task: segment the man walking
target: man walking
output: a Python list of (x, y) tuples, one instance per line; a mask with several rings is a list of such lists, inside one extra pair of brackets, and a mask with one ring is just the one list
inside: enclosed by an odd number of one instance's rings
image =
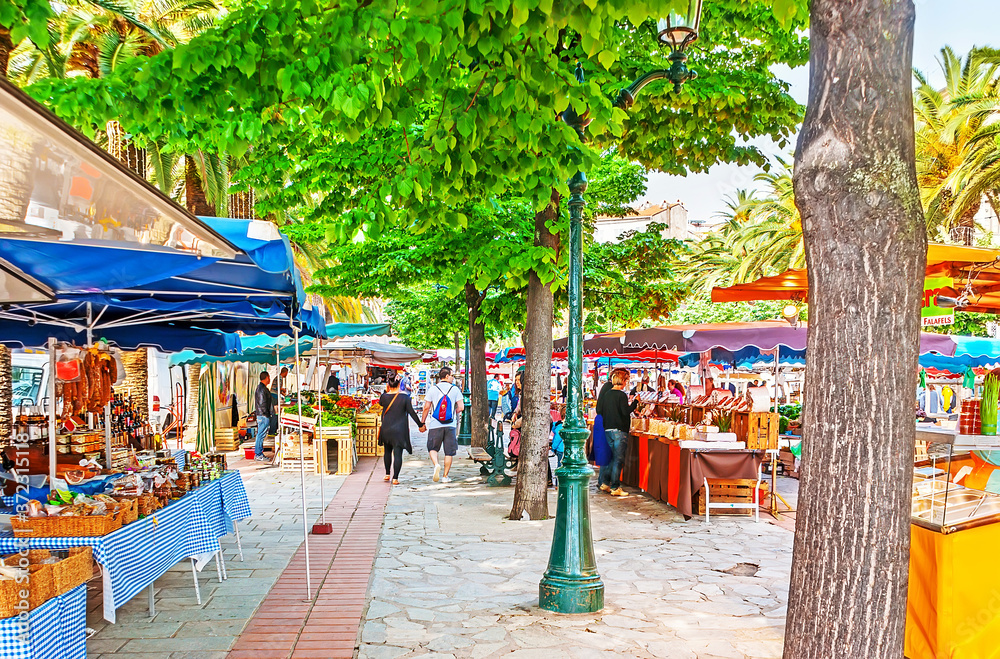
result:
[[(457, 438), (456, 433), (457, 417), (464, 409), (462, 394), (458, 387), (453, 384), (452, 368), (442, 367), (439, 373), (439, 382), (428, 389), (420, 422), (428, 428), (427, 447), (434, 468), (433, 481), (450, 482), (449, 474), (453, 459), (457, 452)], [(442, 478), (438, 454), (443, 448), (445, 456), (443, 462), (444, 469)]]
[(271, 393), (269, 389), (270, 378), (268, 373), (265, 371), (260, 374), (260, 381), (255, 391), (254, 397), (255, 411), (257, 422), (257, 428), (254, 461), (266, 461), (264, 454), (264, 440), (267, 435), (273, 410), (273, 402)]
[(499, 374), (496, 374), (488, 383), (488, 417), (493, 418), (496, 413), (499, 401), (500, 393), (503, 388)]

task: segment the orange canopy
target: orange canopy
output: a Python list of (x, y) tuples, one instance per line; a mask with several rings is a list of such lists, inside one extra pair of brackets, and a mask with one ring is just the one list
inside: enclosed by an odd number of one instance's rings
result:
[[(956, 293), (962, 291), (971, 278), (974, 295), (971, 304), (963, 310), (1000, 313), (1000, 253), (998, 249), (939, 244), (928, 244), (926, 277), (953, 277)], [(778, 275), (762, 278), (752, 282), (723, 288), (712, 288), (712, 302), (771, 300), (807, 301), (808, 296), (807, 270), (790, 269)]]

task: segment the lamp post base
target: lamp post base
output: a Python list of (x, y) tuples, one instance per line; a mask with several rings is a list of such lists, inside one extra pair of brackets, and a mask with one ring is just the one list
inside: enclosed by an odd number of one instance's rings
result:
[[(559, 613), (594, 613), (604, 608), (604, 585), (598, 573), (592, 541), (589, 510), (589, 484), (593, 471), (583, 458), (566, 463), (556, 471), (559, 483), (554, 533), (548, 567), (539, 585), (539, 605), (542, 609)], [(578, 428), (564, 426), (562, 432), (567, 444), (582, 454), (582, 439), (588, 432), (585, 426)]]
[(539, 584), (539, 606), (544, 610), (567, 614), (595, 613), (601, 611), (604, 607), (604, 584), (598, 575), (582, 581), (577, 579), (564, 579), (546, 575)]

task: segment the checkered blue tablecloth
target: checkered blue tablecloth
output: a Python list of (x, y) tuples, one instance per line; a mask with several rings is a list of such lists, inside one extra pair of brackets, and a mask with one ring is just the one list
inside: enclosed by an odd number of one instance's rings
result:
[(0, 620), (0, 657), (7, 659), (86, 659), (86, 603), (87, 585), (83, 584), (62, 595), (52, 599), (30, 612), (27, 622), (16, 616)]
[(93, 548), (94, 558), (103, 567), (104, 585), (104, 618), (115, 623), (115, 611), (177, 563), (187, 558), (215, 553), (220, 549), (219, 538), (232, 531), (232, 522), (250, 518), (251, 512), (240, 472), (228, 472), (221, 478), (206, 484), (148, 517), (129, 524), (107, 536), (91, 537), (16, 538), (12, 534), (0, 535), (0, 553), (15, 553), (25, 547), (59, 549), (88, 545)]
[(183, 470), (186, 464), (187, 454), (188, 456), (188, 451), (184, 449), (173, 449), (171, 453), (172, 457), (175, 459), (178, 470)]

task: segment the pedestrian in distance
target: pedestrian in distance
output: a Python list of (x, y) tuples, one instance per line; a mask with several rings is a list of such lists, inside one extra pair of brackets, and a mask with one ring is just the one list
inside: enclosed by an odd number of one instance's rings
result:
[(606, 440), (612, 454), (610, 463), (602, 467), (599, 473), (599, 489), (618, 497), (628, 496), (621, 486), (621, 476), (628, 445), (628, 440), (631, 423), (631, 414), (637, 407), (638, 400), (631, 400), (623, 390), (629, 380), (629, 372), (623, 368), (614, 370), (611, 375), (612, 389), (606, 391), (598, 401), (596, 412), (602, 416)]
[(269, 389), (270, 375), (265, 371), (260, 374), (260, 380), (254, 395), (255, 412), (257, 421), (257, 428), (254, 457), (254, 461), (265, 461), (263, 444), (268, 432), (271, 417), (274, 411), (274, 405), (271, 393)]
[[(451, 481), (449, 474), (452, 463), (457, 451), (457, 417), (464, 409), (462, 394), (458, 387), (454, 385), (454, 379), (451, 367), (442, 367), (439, 372), (438, 382), (429, 389), (426, 395), (421, 420), (428, 430), (427, 439), (427, 449), (434, 467), (432, 480), (447, 483)], [(442, 475), (442, 465), (439, 461), (439, 453), (443, 448), (444, 454)]]
[(488, 417), (492, 418), (495, 416), (499, 402), (501, 392), (503, 388), (499, 374), (496, 374), (488, 383), (487, 387), (488, 397)]
[(396, 375), (390, 375), (388, 382), (388, 390), (379, 397), (379, 404), (382, 409), (382, 419), (377, 443), (384, 447), (385, 482), (391, 480), (393, 485), (397, 485), (402, 463), (404, 450), (412, 455), (412, 446), (410, 440), (409, 417), (418, 423), (420, 431), (425, 432), (426, 428), (420, 420), (413, 406), (410, 396), (400, 390), (401, 379)]

